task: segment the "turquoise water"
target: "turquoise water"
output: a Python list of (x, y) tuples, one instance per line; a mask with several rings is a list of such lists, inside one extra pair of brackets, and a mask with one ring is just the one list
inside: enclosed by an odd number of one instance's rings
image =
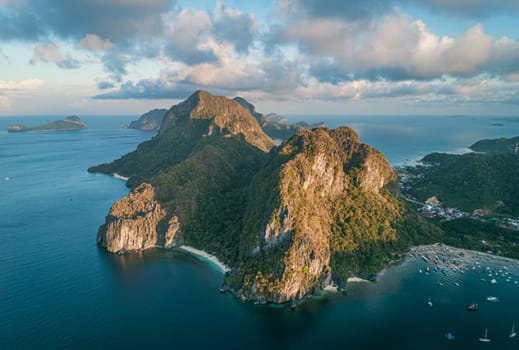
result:
[[(480, 282), (481, 274), (426, 276), (417, 272), (424, 264), (420, 261), (412, 261), (389, 269), (376, 284), (352, 286), (346, 295), (335, 294), (299, 305), (295, 313), (284, 307), (267, 307), (240, 303), (228, 294), (223, 295), (217, 292), (223, 277), (214, 267), (183, 253), (159, 250), (124, 256), (110, 255), (95, 245), (96, 232), (112, 203), (128, 193), (122, 181), (107, 176), (86, 173), (89, 166), (114, 159), (134, 149), (137, 144), (149, 138), (151, 134), (119, 128), (134, 117), (99, 117), (83, 118), (91, 127), (85, 131), (9, 134), (4, 130), (9, 123), (39, 124), (47, 121), (46, 117), (33, 118), (0, 118), (0, 349), (36, 349), (59, 348), (89, 349), (144, 348), (196, 349), (215, 348), (239, 349), (292, 348), (403, 349), (518, 349), (519, 339), (510, 340), (506, 337), (513, 322), (519, 328), (519, 286), (503, 282), (494, 286)], [(494, 121), (490, 118), (394, 118), (370, 117), (366, 118), (348, 118), (348, 123), (357, 128), (363, 141), (371, 143), (384, 152), (393, 164), (417, 158), (432, 150), (456, 151), (481, 138), (519, 135), (519, 123), (509, 118), (502, 127), (490, 126)], [(476, 313), (467, 313), (465, 305), (472, 302), (480, 302), (482, 309)], [(487, 304), (482, 301), (488, 295), (500, 296), (501, 303)], [(490, 344), (478, 343), (486, 326), (489, 330)], [(448, 282), (441, 288), (436, 284), (439, 278), (460, 282), (460, 288)], [(442, 335), (450, 330), (456, 334), (456, 341), (448, 342)], [(329, 125), (344, 124), (336, 118), (329, 118)], [(428, 297), (435, 303), (432, 309), (426, 305)], [(519, 275), (516, 267), (511, 267), (514, 278)]]

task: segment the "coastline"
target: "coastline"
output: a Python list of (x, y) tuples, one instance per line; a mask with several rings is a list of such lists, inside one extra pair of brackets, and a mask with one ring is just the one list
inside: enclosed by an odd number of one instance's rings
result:
[(226, 265), (220, 261), (217, 257), (206, 252), (186, 245), (182, 245), (182, 246), (175, 247), (193, 255), (197, 257), (201, 258), (201, 260), (207, 261), (211, 263), (215, 266), (224, 274), (232, 270)]
[(129, 177), (125, 177), (121, 175), (120, 175), (117, 173), (113, 173), (113, 175), (112, 175), (114, 178), (126, 181), (130, 178)]
[(432, 264), (436, 259), (438, 262), (438, 255), (443, 254), (447, 261), (441, 261), (441, 263), (452, 263), (452, 259), (457, 260), (458, 269), (464, 267), (468, 264), (472, 264), (476, 262), (481, 263), (507, 263), (519, 266), (519, 260), (498, 255), (491, 254), (479, 251), (455, 247), (440, 243), (435, 243), (433, 244), (413, 246), (406, 255), (406, 260), (409, 259), (417, 258), (428, 261), (429, 259)]

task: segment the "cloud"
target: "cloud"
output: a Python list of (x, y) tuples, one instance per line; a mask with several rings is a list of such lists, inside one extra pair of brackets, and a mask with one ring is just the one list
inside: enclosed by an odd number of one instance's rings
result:
[(93, 34), (88, 34), (79, 42), (79, 46), (83, 48), (91, 51), (95, 51), (99, 52), (106, 51), (114, 47), (114, 44), (108, 39), (103, 39), (97, 35)]
[(102, 81), (97, 84), (98, 89), (103, 90), (109, 89), (114, 87), (114, 84), (108, 81)]
[(346, 1), (342, 0), (329, 0), (325, 1), (315, 0), (279, 0), (278, 5), (284, 12), (297, 17), (303, 16), (315, 18), (338, 18), (355, 21), (359, 20), (372, 19), (393, 12), (395, 8), (404, 5), (410, 5), (424, 8), (430, 11), (453, 16), (460, 17), (482, 19), (495, 14), (510, 13), (519, 13), (519, 2), (516, 0), (497, 0), (493, 1), (483, 0), (350, 0)]
[(112, 79), (117, 82), (121, 82), (123, 76), (127, 73), (126, 69), (126, 65), (130, 63), (131, 61), (130, 57), (121, 52), (117, 51), (113, 51), (103, 55), (101, 59), (104, 67), (104, 70), (109, 73)]
[(212, 14), (213, 28), (213, 33), (216, 39), (225, 42), (233, 44), (236, 50), (241, 53), (247, 53), (249, 47), (255, 38), (256, 32), (258, 28), (258, 22), (254, 15), (250, 14), (245, 14), (238, 10), (224, 6), (222, 0), (217, 1), (216, 7)]
[(382, 17), (379, 21), (353, 22), (336, 18), (302, 18), (291, 21), (283, 28), (277, 28), (277, 41), (274, 45), (295, 45), (309, 66), (310, 73), (319, 80), (334, 83), (343, 80), (359, 79), (399, 81), (412, 79), (421, 80), (428, 80), (440, 78), (445, 75), (457, 77), (470, 77), (486, 73), (500, 76), (519, 72), (519, 42), (508, 38), (495, 39), (486, 33), (482, 25), (477, 24), (458, 37), (439, 36), (433, 32), (421, 20), (415, 20), (408, 15), (401, 13), (392, 13)]
[(298, 10), (304, 13), (308, 16), (319, 18), (320, 17), (335, 17), (343, 19), (354, 20), (370, 18), (377, 15), (388, 12), (392, 7), (393, 1), (383, 0), (352, 0), (346, 1), (342, 0), (329, 0), (325, 1), (317, 0), (285, 0), (283, 5), (299, 15)]
[(29, 93), (39, 88), (44, 85), (44, 81), (39, 79), (27, 79), (25, 80), (16, 81), (12, 80), (0, 80), (0, 108), (10, 108), (13, 103), (13, 97)]
[(94, 97), (94, 99), (178, 99), (187, 97), (194, 91), (200, 88), (193, 84), (179, 83), (171, 83), (161, 80), (146, 79), (135, 83), (131, 82), (131, 81), (123, 83), (117, 91), (100, 94)]
[(64, 58), (62, 55), (60, 49), (57, 45), (53, 43), (47, 44), (40, 44), (35, 47), (33, 56), (30, 61), (31, 64), (35, 64), (38, 62), (55, 63), (59, 68), (68, 69), (75, 69), (80, 68), (81, 64), (78, 60), (72, 58), (67, 54)]
[(29, 79), (25, 80), (17, 81), (12, 81), (0, 80), (0, 93), (4, 92), (15, 91), (21, 91), (32, 90), (36, 89), (40, 87), (44, 84), (44, 81), (40, 79)]
[(431, 10), (460, 17), (479, 18), (485, 18), (497, 13), (515, 13), (519, 12), (519, 2), (516, 0), (495, 0), (491, 1), (485, 0), (419, 0), (402, 0), (403, 3), (411, 3), (416, 5), (425, 7)]
[(187, 64), (213, 63), (218, 59), (213, 49), (213, 42), (223, 45), (231, 45), (237, 53), (247, 54), (250, 46), (255, 39), (257, 32), (257, 21), (253, 15), (245, 14), (238, 10), (224, 6), (222, 2), (218, 1), (213, 12), (206, 12), (191, 8), (182, 10), (178, 13), (172, 12), (164, 16), (166, 44), (163, 51), (170, 59), (180, 61)]
[(160, 33), (162, 23), (160, 19), (162, 14), (170, 10), (175, 2), (170, 0), (132, 0), (128, 1), (116, 0), (41, 0), (37, 1), (8, 1), (4, 8), (0, 9), (0, 39), (34, 40), (52, 35), (64, 38), (81, 38), (90, 33), (115, 41), (119, 41), (134, 36), (145, 36)]

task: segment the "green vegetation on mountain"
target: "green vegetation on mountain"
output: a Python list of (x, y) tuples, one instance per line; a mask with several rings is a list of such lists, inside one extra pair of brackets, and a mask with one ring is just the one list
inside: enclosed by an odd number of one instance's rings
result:
[(68, 131), (79, 130), (87, 128), (87, 124), (82, 121), (78, 116), (69, 116), (62, 120), (55, 121), (48, 123), (44, 125), (33, 127), (28, 127), (24, 125), (8, 125), (8, 132), (15, 132), (38, 131)]
[(214, 254), (233, 268), (233, 273), (226, 278), (227, 284), (236, 290), (236, 294), (251, 300), (258, 298), (278, 302), (302, 297), (327, 285), (333, 280), (342, 281), (353, 275), (367, 276), (398, 256), (410, 244), (423, 242), (439, 233), (395, 198), (389, 189), (397, 177), (382, 154), (360, 141), (353, 130), (343, 127), (332, 130), (322, 127), (311, 130), (299, 130), (279, 147), (265, 134), (250, 110), (238, 102), (199, 91), (167, 112), (157, 137), (138, 146), (137, 150), (111, 163), (94, 167), (88, 170), (131, 177), (128, 184), (134, 188), (129, 196), (114, 204), (99, 231), (98, 242), (114, 253), (145, 249), (153, 246), (166, 247), (187, 244)]
[(439, 222), (439, 226), (444, 232), (442, 240), (443, 243), (457, 247), (485, 252), (490, 251), (496, 254), (516, 259), (519, 259), (519, 235), (516, 231), (508, 230), (504, 230), (496, 226), (495, 222), (486, 222), (478, 220), (474, 220), (469, 218), (462, 218), (454, 220)]
[(128, 126), (128, 128), (135, 129), (143, 131), (155, 131), (159, 129), (163, 118), (168, 111), (165, 109), (154, 109), (149, 111), (141, 116), (138, 120), (132, 121)]
[(457, 208), (467, 212), (471, 212), (477, 209), (504, 215), (519, 216), (519, 155), (512, 153), (490, 154), (482, 154), (472, 153), (460, 155), (433, 153), (423, 158), (424, 166), (420, 166), (411, 171), (421, 176), (416, 177), (411, 186), (411, 194), (420, 200), (424, 201), (435, 195), (445, 206)]
[(481, 140), (477, 142), (470, 146), (470, 149), (476, 152), (491, 153), (519, 153), (519, 137), (515, 137), (513, 138), (509, 138), (487, 139)]

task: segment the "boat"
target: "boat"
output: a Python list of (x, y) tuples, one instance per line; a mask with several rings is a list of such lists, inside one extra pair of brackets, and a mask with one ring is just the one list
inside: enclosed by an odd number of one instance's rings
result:
[(445, 337), (450, 341), (451, 341), (455, 340), (455, 336), (450, 332), (446, 334), (445, 333)]
[(497, 283), (496, 279), (493, 279), (489, 282), (492, 284), (496, 284)]
[(494, 302), (499, 302), (499, 298), (494, 296), (488, 296), (486, 299), (486, 301), (492, 302), (496, 303)]
[(488, 331), (486, 327), (485, 329), (485, 337), (483, 338), (479, 338), (479, 341), (482, 342), (489, 342), (491, 341), (488, 337), (487, 335)]
[(433, 304), (431, 300), (432, 299), (428, 299), (427, 303), (431, 308), (433, 305)]
[(458, 287), (461, 285), (457, 282), (454, 282), (454, 285)]
[(479, 305), (477, 304), (471, 304), (467, 306), (467, 310), (470, 311), (475, 311), (479, 310)]
[(515, 324), (513, 324), (509, 337), (510, 338), (515, 338), (517, 335), (515, 331)]

